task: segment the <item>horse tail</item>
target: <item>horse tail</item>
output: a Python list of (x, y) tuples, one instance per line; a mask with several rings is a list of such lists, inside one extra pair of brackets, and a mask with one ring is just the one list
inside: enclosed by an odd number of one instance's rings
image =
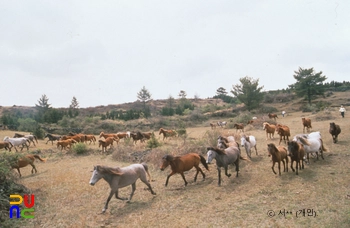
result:
[(322, 152), (323, 151), (327, 151), (327, 148), (324, 147), (323, 141), (320, 137), (321, 145)]
[(151, 180), (151, 176), (148, 170), (148, 165), (146, 163), (142, 163), (143, 166), (149, 178), (149, 183)]
[(200, 157), (201, 162), (205, 168), (209, 171), (209, 168), (207, 162), (206, 164), (206, 159), (201, 155), (199, 155)]
[(38, 155), (34, 155), (33, 154), (34, 158), (36, 158), (43, 162), (47, 162), (45, 161), (48, 159), (42, 158)]

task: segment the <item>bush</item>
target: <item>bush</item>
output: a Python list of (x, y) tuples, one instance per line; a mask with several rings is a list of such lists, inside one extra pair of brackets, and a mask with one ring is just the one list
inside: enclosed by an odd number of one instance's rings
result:
[(73, 145), (72, 148), (73, 151), (78, 154), (86, 154), (88, 151), (87, 145), (84, 143), (77, 143)]
[(154, 132), (151, 136), (150, 140), (147, 141), (147, 143), (146, 147), (149, 148), (156, 148), (160, 146), (161, 144), (155, 136)]

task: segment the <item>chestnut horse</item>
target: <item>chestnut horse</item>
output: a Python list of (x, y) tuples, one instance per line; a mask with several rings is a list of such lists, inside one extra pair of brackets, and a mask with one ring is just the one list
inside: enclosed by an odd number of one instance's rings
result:
[(175, 137), (177, 136), (177, 132), (174, 130), (166, 130), (162, 128), (160, 128), (159, 131), (159, 135), (163, 134), (163, 140), (166, 138), (171, 137)]
[(235, 123), (233, 127), (234, 128), (236, 128), (236, 134), (238, 130), (241, 130), (241, 132), (244, 132), (244, 124), (242, 123), (237, 123), (239, 124)]
[(264, 122), (263, 125), (263, 130), (267, 131), (266, 132), (266, 140), (268, 140), (268, 136), (270, 139), (274, 138), (274, 134), (276, 129), (276, 126), (272, 124), (270, 124), (266, 122)]
[[(295, 141), (289, 141), (291, 142), (287, 142), (288, 146), (288, 150), (289, 154), (288, 154), (291, 158), (291, 168), (294, 173), (295, 171), (293, 166), (294, 160), (296, 163), (296, 175), (298, 175), (298, 167), (299, 165), (299, 169), (304, 169), (304, 158), (305, 152), (303, 144), (299, 143)], [(302, 165), (300, 164), (302, 163)], [(301, 163), (300, 162), (301, 160)]]
[(203, 180), (205, 180), (205, 175), (201, 168), (199, 166), (200, 161), (204, 167), (208, 170), (209, 170), (208, 166), (204, 157), (201, 155), (194, 153), (190, 153), (181, 156), (177, 156), (167, 155), (163, 156), (162, 160), (162, 164), (160, 168), (163, 172), (165, 170), (164, 169), (170, 165), (172, 172), (168, 175), (165, 184), (166, 187), (168, 184), (169, 178), (173, 175), (177, 173), (181, 174), (182, 177), (185, 183), (186, 187), (188, 183), (185, 178), (184, 173), (186, 171), (188, 171), (194, 167), (195, 167), (197, 171), (195, 176), (194, 178), (194, 182), (196, 182), (199, 171), (202, 175), (203, 176)]
[(32, 166), (32, 167), (31, 174), (32, 172), (32, 175), (34, 170), (36, 174), (37, 172), (37, 170), (34, 164), (35, 157), (37, 159), (38, 159), (43, 162), (46, 162), (46, 159), (42, 158), (38, 155), (29, 154), (22, 157), (18, 158), (17, 163), (11, 164), (11, 166), (14, 170), (15, 167), (17, 169), (20, 176), (21, 177), (20, 167), (21, 168), (22, 168), (28, 165), (28, 164)]
[(271, 119), (274, 119), (276, 122), (276, 118), (278, 118), (277, 114), (274, 114), (268, 113), (268, 117)]
[[(275, 164), (276, 162), (278, 163), (279, 175), (281, 175), (281, 167), (280, 163), (282, 162), (284, 167), (284, 172), (287, 171), (288, 173), (288, 161), (287, 150), (285, 147), (281, 146), (276, 147), (275, 144), (271, 143), (269, 144), (268, 145), (268, 155), (269, 157), (272, 156), (272, 161), (273, 165), (272, 166), (272, 170), (274, 174), (277, 174), (274, 169)], [(286, 161), (286, 162), (284, 161), (285, 159)]]
[(311, 127), (312, 129), (311, 123), (311, 119), (303, 117), (302, 116), (303, 131), (304, 134), (305, 132), (305, 127), (308, 133), (310, 130)]
[(11, 148), (14, 146), (9, 142), (7, 142), (3, 141), (5, 142), (0, 142), (0, 149), (3, 149), (11, 151)]

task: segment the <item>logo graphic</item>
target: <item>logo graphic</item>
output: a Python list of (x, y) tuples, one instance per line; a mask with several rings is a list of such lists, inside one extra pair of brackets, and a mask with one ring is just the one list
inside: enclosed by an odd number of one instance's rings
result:
[[(10, 201), (10, 205), (12, 205), (9, 210), (9, 218), (13, 218), (13, 213), (15, 210), (16, 214), (16, 218), (22, 218), (20, 217), (27, 218), (34, 218), (34, 209), (33, 207), (35, 203), (35, 198), (34, 194), (31, 194), (30, 197), (30, 203), (29, 200), (29, 195), (27, 194), (24, 195), (24, 201), (22, 196), (17, 194), (15, 195), (10, 195), (10, 199), (13, 198), (18, 199), (18, 201)], [(23, 201), (25, 208), (20, 209), (19, 205), (22, 204)]]

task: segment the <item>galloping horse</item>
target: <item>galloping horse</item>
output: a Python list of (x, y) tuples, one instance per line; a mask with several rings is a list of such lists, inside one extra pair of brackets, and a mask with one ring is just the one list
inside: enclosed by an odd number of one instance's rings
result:
[(166, 130), (162, 128), (160, 128), (159, 131), (159, 135), (163, 134), (163, 142), (164, 140), (164, 139), (170, 137), (168, 138), (172, 137), (176, 137), (177, 136), (177, 132), (174, 130)]
[(94, 145), (96, 141), (96, 140), (95, 136), (91, 134), (89, 135), (85, 135), (85, 140), (86, 144), (89, 140), (90, 143), (88, 144), (90, 145), (92, 141)]
[(18, 151), (16, 147), (22, 145), (21, 152), (23, 149), (25, 145), (27, 148), (27, 152), (29, 149), (29, 145), (27, 145), (27, 142), (29, 142), (29, 139), (22, 137), (24, 138), (10, 138), (7, 136), (5, 136), (3, 140), (3, 141), (8, 142), (10, 142), (13, 146), (15, 149), (17, 153)]
[(99, 138), (104, 137), (105, 139), (109, 137), (119, 138), (117, 134), (111, 134), (113, 133), (106, 134), (108, 133), (101, 132), (99, 136)]
[(330, 124), (329, 132), (332, 136), (334, 144), (335, 143), (339, 142), (338, 141), (338, 136), (341, 132), (341, 130), (340, 126), (336, 124), (333, 122), (331, 123)]
[[(127, 202), (130, 202), (136, 189), (136, 181), (140, 178), (142, 182), (144, 182), (147, 186), (153, 195), (157, 195), (152, 189), (150, 183), (147, 181), (146, 174), (148, 174), (150, 180), (151, 179), (150, 175), (148, 171), (148, 166), (144, 163), (140, 164), (133, 164), (129, 166), (121, 168), (117, 167), (98, 166), (94, 166), (94, 170), (90, 179), (89, 184), (93, 186), (102, 178), (108, 183), (111, 189), (110, 193), (103, 209), (102, 210), (103, 214), (108, 208), (108, 204), (114, 194), (117, 199), (123, 200), (127, 200)], [(118, 193), (118, 189), (128, 186), (128, 185), (132, 185), (132, 191), (129, 198), (123, 198), (119, 197)]]
[(29, 145), (31, 141), (35, 147), (36, 146), (35, 141), (38, 145), (37, 137), (34, 135), (30, 134), (26, 135), (17, 133), (16, 132), (13, 138), (24, 138), (22, 137), (29, 139)]
[(239, 129), (241, 132), (244, 132), (244, 124), (242, 123), (236, 123), (235, 125), (234, 123), (234, 128), (236, 128), (236, 134)]
[(49, 133), (47, 133), (44, 138), (44, 139), (47, 138), (48, 138), (48, 142), (47, 140), (46, 145), (50, 140), (52, 143), (53, 146), (53, 141), (58, 141), (60, 140), (62, 136), (58, 135), (54, 135)]
[(191, 153), (180, 156), (176, 156), (168, 155), (163, 156), (162, 160), (162, 164), (160, 168), (163, 172), (165, 170), (164, 169), (170, 165), (171, 167), (172, 172), (168, 175), (165, 184), (166, 187), (168, 184), (169, 178), (173, 175), (177, 173), (181, 174), (182, 177), (185, 183), (186, 187), (188, 183), (185, 178), (184, 173), (186, 171), (188, 171), (194, 167), (195, 167), (197, 171), (195, 176), (194, 178), (194, 182), (196, 182), (198, 173), (201, 172), (202, 176), (203, 176), (203, 180), (205, 179), (205, 175), (201, 168), (199, 166), (200, 161), (206, 169), (209, 170), (208, 166), (204, 157), (201, 155), (194, 153)]
[(309, 154), (315, 152), (317, 156), (317, 161), (318, 159), (318, 153), (320, 152), (322, 158), (324, 161), (323, 152), (323, 151), (327, 151), (323, 144), (323, 140), (320, 138), (309, 138), (307, 139), (303, 137), (296, 137), (297, 141), (298, 142), (302, 144), (303, 144), (305, 152), (307, 155), (307, 163), (309, 163)]
[[(298, 167), (299, 165), (299, 169), (304, 169), (304, 158), (303, 160), (305, 153), (304, 147), (302, 144), (295, 141), (289, 141), (291, 142), (287, 142), (288, 146), (288, 150), (289, 154), (288, 154), (291, 158), (291, 168), (294, 173), (295, 171), (293, 165), (294, 161), (296, 161), (296, 175), (298, 175)], [(300, 163), (301, 160), (302, 166)]]
[[(268, 155), (269, 157), (272, 156), (272, 170), (274, 174), (277, 174), (274, 169), (275, 164), (276, 162), (278, 163), (279, 175), (281, 175), (281, 167), (280, 163), (282, 162), (284, 167), (284, 172), (287, 171), (288, 173), (288, 159), (287, 150), (285, 147), (281, 146), (276, 147), (275, 144), (271, 143), (269, 144), (268, 145)], [(286, 162), (284, 161), (285, 159), (286, 161)]]
[(231, 164), (236, 166), (236, 177), (238, 177), (239, 167), (239, 161), (240, 159), (247, 160), (247, 159), (241, 157), (239, 147), (229, 147), (225, 149), (215, 148), (211, 147), (207, 147), (207, 158), (206, 163), (210, 164), (214, 158), (216, 161), (217, 168), (218, 172), (218, 186), (222, 185), (221, 184), (221, 167), (224, 167), (226, 176), (229, 177), (232, 175), (228, 173), (228, 165)]
[(37, 172), (37, 170), (34, 164), (35, 157), (37, 159), (38, 159), (43, 162), (46, 162), (46, 159), (42, 158), (38, 155), (29, 154), (23, 157), (20, 157), (15, 164), (11, 164), (11, 167), (17, 169), (20, 176), (21, 177), (20, 167), (21, 169), (29, 164), (33, 167), (32, 168), (31, 173), (32, 173), (32, 175), (34, 170), (36, 174)]
[(9, 142), (0, 142), (0, 149), (3, 149), (11, 151), (11, 148), (14, 146)]
[(251, 150), (254, 146), (256, 153), (257, 156), (258, 154), (256, 144), (257, 144), (256, 141), (255, 137), (251, 135), (249, 136), (243, 135), (241, 138), (241, 145), (243, 148), (244, 146), (248, 157), (251, 159)]

